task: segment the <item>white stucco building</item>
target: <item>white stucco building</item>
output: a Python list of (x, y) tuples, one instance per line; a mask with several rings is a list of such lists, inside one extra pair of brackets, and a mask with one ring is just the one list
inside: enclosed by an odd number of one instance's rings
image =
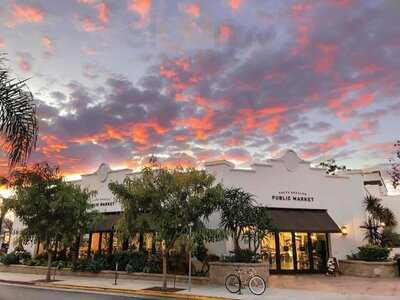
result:
[[(248, 169), (239, 169), (226, 160), (205, 163), (205, 170), (214, 175), (217, 181), (228, 187), (239, 187), (253, 194), (258, 205), (267, 207), (276, 228), (263, 243), (262, 250), (269, 253), (272, 269), (283, 272), (302, 271), (309, 272), (322, 271), (328, 256), (343, 258), (364, 243), (361, 225), (365, 219), (365, 211), (361, 204), (365, 195), (370, 194), (382, 198), (385, 205), (392, 209), (400, 221), (400, 198), (388, 196), (380, 171), (346, 171), (334, 176), (327, 175), (324, 169), (310, 167), (310, 163), (300, 159), (294, 151), (288, 151), (281, 158), (269, 160), (266, 164), (254, 164)], [(82, 175), (81, 179), (73, 182), (98, 193), (93, 200), (94, 205), (105, 214), (105, 221), (96, 231), (86, 236), (81, 246), (81, 250), (104, 251), (112, 251), (116, 244), (112, 231), (122, 209), (108, 188), (110, 182), (121, 182), (127, 177), (140, 176), (140, 173), (133, 173), (131, 169), (111, 170), (107, 164), (102, 164), (95, 173)], [(233, 247), (230, 240), (209, 245), (209, 251), (218, 254), (228, 254)], [(148, 248), (152, 247), (151, 236), (143, 236), (140, 241)], [(218, 215), (210, 219), (210, 226), (218, 226)]]

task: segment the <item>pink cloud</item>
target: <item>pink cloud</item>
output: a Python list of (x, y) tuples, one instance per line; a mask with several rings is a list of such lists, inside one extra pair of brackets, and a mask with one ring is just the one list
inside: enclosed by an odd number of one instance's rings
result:
[(218, 40), (221, 42), (229, 41), (233, 36), (234, 33), (232, 27), (228, 25), (222, 24), (221, 24), (219, 28), (218, 36)]
[(104, 27), (96, 23), (92, 18), (88, 17), (84, 17), (79, 20), (79, 22), (81, 27), (84, 31), (89, 32), (96, 32), (100, 31), (104, 29)]
[(195, 3), (191, 4), (186, 4), (182, 6), (182, 10), (189, 16), (193, 19), (196, 19), (200, 17), (201, 13), (201, 8), (199, 4)]
[(244, 0), (229, 0), (229, 4), (230, 8), (234, 11), (236, 11), (244, 4)]
[(53, 55), (54, 53), (54, 48), (53, 41), (47, 36), (43, 36), (41, 40), (44, 47), (45, 47), (46, 51), (46, 55)]
[(11, 6), (11, 15), (7, 24), (9, 27), (13, 27), (17, 25), (28, 23), (42, 23), (44, 19), (44, 12), (38, 8), (27, 4), (26, 5), (20, 4), (21, 5), (15, 4)]
[(97, 5), (96, 4), (96, 8), (98, 13), (98, 17), (99, 21), (103, 24), (107, 24), (109, 21), (109, 8), (107, 4), (103, 2)]
[(146, 24), (149, 20), (149, 15), (152, 4), (152, 0), (131, 0), (128, 6), (128, 9), (138, 14), (140, 18), (140, 20), (139, 24), (142, 25)]
[(25, 72), (30, 72), (32, 68), (31, 66), (31, 62), (32, 58), (28, 53), (19, 53), (17, 56), (17, 62), (20, 69)]
[(2, 49), (6, 47), (6, 44), (4, 40), (0, 38), (0, 49)]

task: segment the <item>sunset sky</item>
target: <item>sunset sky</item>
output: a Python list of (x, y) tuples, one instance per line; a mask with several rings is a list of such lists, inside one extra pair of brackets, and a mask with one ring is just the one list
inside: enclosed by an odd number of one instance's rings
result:
[[(267, 0), (0, 0), (0, 52), (7, 52), (10, 69), (17, 79), (30, 78), (28, 84), (36, 100), (40, 122), (39, 142), (30, 162), (47, 160), (59, 165), (66, 174), (78, 174), (95, 171), (100, 163), (107, 162), (114, 168), (129, 167), (137, 169), (152, 153), (169, 165), (197, 165), (208, 160), (227, 159), (239, 164), (264, 161), (289, 148), (296, 150), (303, 159), (314, 161), (333, 158), (353, 169), (387, 162), (392, 155), (394, 142), (399, 138), (400, 90), (400, 1), (358, 0), (295, 1)], [(7, 168), (4, 154), (0, 163)]]

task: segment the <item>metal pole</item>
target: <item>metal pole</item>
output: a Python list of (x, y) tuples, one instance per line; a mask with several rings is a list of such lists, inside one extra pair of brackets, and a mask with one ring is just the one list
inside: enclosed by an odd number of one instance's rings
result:
[(191, 277), (192, 273), (191, 266), (192, 250), (191, 248), (192, 246), (191, 240), (192, 230), (192, 224), (189, 224), (189, 279), (188, 290), (190, 293), (191, 289)]
[(118, 273), (118, 263), (116, 263), (115, 268), (115, 272), (114, 285), (117, 285)]

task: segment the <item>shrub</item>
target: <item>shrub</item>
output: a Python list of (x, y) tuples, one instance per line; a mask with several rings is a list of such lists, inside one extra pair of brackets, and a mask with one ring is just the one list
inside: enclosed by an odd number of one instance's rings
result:
[(0, 259), (0, 262), (4, 264), (4, 265), (19, 264), (20, 259), (19, 259), (18, 255), (15, 254), (15, 252), (12, 252), (8, 254), (4, 256), (3, 255)]
[(35, 258), (29, 259), (24, 262), (25, 265), (32, 266), (47, 266), (47, 260), (46, 260), (39, 258), (39, 260), (36, 256)]
[(119, 252), (114, 255), (114, 266), (117, 262), (118, 264), (118, 270), (124, 270), (130, 272), (142, 272), (146, 262), (148, 255), (146, 252), (140, 251), (121, 251), (123, 252)]
[(242, 249), (230, 255), (221, 257), (221, 260), (225, 262), (242, 263), (254, 263), (259, 262), (259, 256), (254, 254), (255, 253), (251, 250), (247, 249)]
[(348, 259), (367, 261), (379, 262), (382, 261), (387, 261), (389, 256), (390, 250), (390, 249), (377, 246), (369, 245), (366, 246), (358, 247), (358, 252), (348, 256)]
[(148, 273), (161, 273), (161, 260), (159, 256), (155, 255), (152, 255), (147, 258), (145, 265), (143, 269), (143, 272)]

